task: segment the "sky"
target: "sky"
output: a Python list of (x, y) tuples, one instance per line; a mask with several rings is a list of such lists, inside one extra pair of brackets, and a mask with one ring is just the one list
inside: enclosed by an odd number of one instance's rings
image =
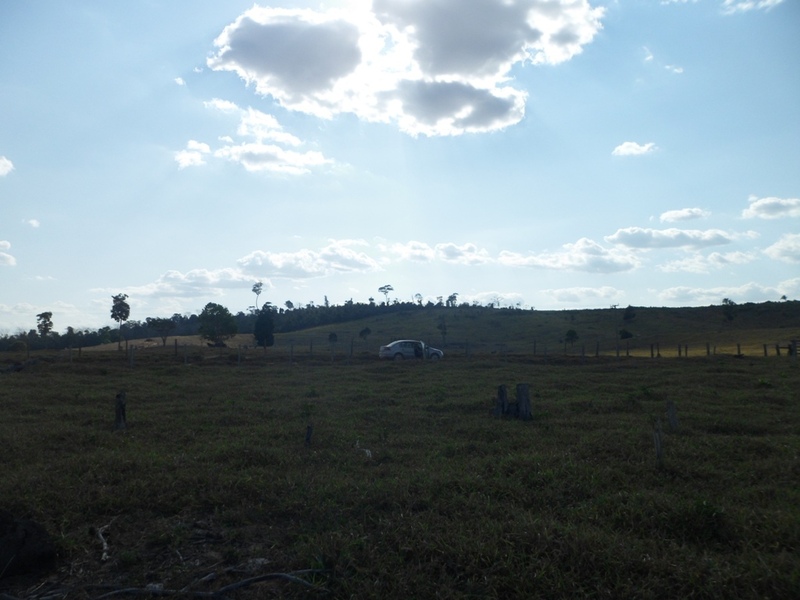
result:
[(0, 0), (0, 335), (36, 328), (36, 314), (50, 311), (55, 331), (111, 326), (112, 295), (127, 293), (133, 319), (200, 312), (209, 301), (245, 313), (256, 301), (252, 285), (263, 282), (259, 303), (300, 306), (385, 300), (378, 288), (390, 284), (389, 301), (431, 300), (456, 294), (459, 302), (545, 310), (626, 306), (698, 306), (800, 298), (800, 1), (784, 0), (350, 0), (271, 2), (200, 0)]

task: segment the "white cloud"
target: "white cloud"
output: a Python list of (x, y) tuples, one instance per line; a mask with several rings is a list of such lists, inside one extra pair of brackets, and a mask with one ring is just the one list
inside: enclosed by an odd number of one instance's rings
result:
[(777, 6), (783, 2), (783, 0), (723, 0), (723, 14), (731, 14), (747, 12), (754, 10), (768, 10)]
[(36, 228), (40, 227), (40, 222), (36, 219), (28, 219), (30, 220), (26, 220), (23, 222), (34, 228)]
[(185, 80), (183, 78), (179, 77), (178, 77), (174, 79), (174, 82), (179, 86), (185, 86), (186, 84)]
[(252, 172), (261, 171), (267, 171), (297, 175), (309, 173), (312, 167), (332, 163), (320, 153), (315, 151), (301, 153), (283, 149), (273, 144), (266, 144), (255, 142), (223, 147), (216, 151), (213, 155), (239, 163), (248, 171)]
[[(204, 295), (221, 295), (224, 289), (237, 289), (246, 288), (253, 284), (253, 277), (249, 276), (234, 268), (212, 269), (194, 269), (183, 273), (176, 270), (169, 270), (152, 283), (141, 286), (129, 287), (122, 291), (132, 296), (141, 297), (172, 297), (191, 298)], [(95, 289), (94, 292), (118, 292), (118, 290)]]
[(653, 54), (648, 47), (643, 47), (644, 55), (644, 61), (647, 62), (652, 62), (654, 58)]
[(724, 268), (733, 265), (745, 264), (753, 261), (757, 256), (753, 253), (736, 251), (728, 253), (719, 253), (715, 252), (705, 256), (698, 254), (692, 256), (681, 260), (671, 261), (659, 267), (663, 272), (676, 272), (707, 273), (712, 270)]
[(567, 270), (600, 273), (608, 273), (632, 270), (640, 266), (640, 261), (630, 252), (618, 249), (608, 249), (589, 239), (583, 238), (572, 244), (565, 244), (562, 252), (551, 253), (547, 252), (527, 256), (512, 252), (504, 251), (500, 253), (498, 262), (507, 266), (524, 267), (534, 267), (561, 270)]
[(682, 74), (684, 71), (683, 67), (678, 66), (674, 65), (665, 65), (665, 67), (664, 68), (672, 73), (677, 74)]
[(204, 156), (210, 153), (210, 148), (207, 144), (193, 140), (190, 140), (187, 144), (185, 149), (174, 153), (175, 159), (181, 169), (191, 166), (198, 166), (206, 164)]
[(16, 265), (16, 259), (5, 251), (10, 250), (11, 246), (10, 242), (6, 241), (0, 240), (0, 266), (12, 266)]
[(10, 159), (4, 156), (0, 156), (0, 177), (3, 177), (7, 175), (13, 170), (14, 170), (14, 166)]
[(702, 305), (721, 304), (722, 299), (729, 298), (738, 303), (751, 302), (763, 302), (769, 300), (777, 301), (784, 294), (789, 295), (800, 287), (800, 279), (782, 282), (776, 286), (768, 286), (753, 282), (738, 286), (722, 286), (707, 288), (682, 286), (664, 289), (658, 294), (661, 299), (670, 303), (680, 303), (688, 305)]
[(175, 153), (175, 158), (180, 167), (205, 165), (206, 154), (238, 163), (250, 172), (262, 171), (294, 175), (308, 174), (312, 168), (334, 163), (317, 150), (304, 152), (288, 149), (302, 146), (303, 142), (293, 135), (284, 131), (277, 119), (272, 115), (250, 108), (242, 109), (232, 102), (216, 98), (204, 103), (205, 107), (228, 114), (239, 115), (239, 123), (236, 134), (244, 139), (236, 140), (230, 136), (222, 136), (218, 139), (224, 145), (212, 152), (209, 145), (191, 140), (186, 149)]
[(755, 196), (750, 196), (748, 200), (750, 204), (749, 207), (742, 212), (742, 218), (776, 219), (786, 217), (800, 217), (800, 198), (794, 198), (784, 199), (773, 197), (759, 198)]
[(366, 246), (366, 242), (359, 240), (331, 240), (328, 245), (319, 250), (302, 249), (298, 251), (276, 253), (258, 250), (251, 253), (237, 261), (241, 269), (249, 274), (259, 277), (269, 277), (295, 279), (303, 279), (330, 275), (336, 273), (380, 271), (380, 264), (365, 253), (357, 251), (353, 247)]
[(612, 155), (617, 156), (638, 156), (652, 153), (657, 150), (657, 146), (652, 142), (641, 144), (635, 142), (627, 141), (613, 148)]
[(576, 287), (556, 289), (550, 289), (542, 290), (543, 294), (550, 296), (557, 302), (581, 303), (583, 305), (592, 304), (592, 302), (597, 300), (610, 301), (621, 299), (623, 295), (621, 291), (609, 286), (603, 286), (598, 288), (584, 287)]
[(604, 8), (593, 8), (587, 0), (558, 0), (544, 4), (538, 1), (456, 0), (377, 0), (344, 10), (317, 11), (253, 6), (228, 25), (215, 41), (216, 53), (206, 62), (211, 69), (233, 71), (263, 95), (269, 95), (286, 108), (326, 118), (349, 112), (368, 122), (394, 122), (407, 134), (446, 135), (496, 130), (522, 120), (526, 94), (510, 84), (509, 73), (514, 64), (558, 64), (580, 53), (599, 31)]
[(437, 260), (448, 263), (466, 265), (478, 265), (490, 263), (492, 260), (487, 251), (479, 248), (474, 243), (467, 243), (460, 245), (451, 242), (441, 243), (431, 246), (427, 243), (415, 241), (410, 241), (405, 243), (396, 243), (389, 246), (379, 244), (379, 249), (383, 252), (395, 256), (401, 260), (408, 260), (418, 262), (433, 262)]
[(792, 263), (800, 263), (800, 234), (785, 234), (774, 244), (763, 250), (767, 255), (774, 259)]
[(686, 208), (682, 209), (667, 211), (660, 215), (660, 222), (671, 222), (686, 221), (696, 219), (705, 218), (711, 215), (709, 211), (699, 208)]
[(622, 228), (612, 235), (604, 238), (607, 242), (623, 245), (632, 248), (676, 248), (681, 247), (696, 248), (727, 244), (732, 242), (737, 236), (717, 229), (701, 230), (685, 230), (673, 228), (660, 230), (637, 227)]

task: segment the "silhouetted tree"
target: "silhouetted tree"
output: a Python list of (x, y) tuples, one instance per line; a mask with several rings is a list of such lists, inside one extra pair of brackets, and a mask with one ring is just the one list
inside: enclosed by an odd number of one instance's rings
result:
[(569, 343), (571, 347), (573, 346), (575, 341), (579, 340), (579, 337), (576, 331), (571, 329), (566, 332), (564, 339), (565, 343)]
[(385, 297), (385, 303), (388, 307), (388, 296), (389, 292), (393, 291), (393, 287), (391, 285), (387, 284), (378, 288), (379, 292), (383, 293)]
[(624, 311), (623, 316), (623, 320), (625, 321), (629, 321), (635, 318), (636, 315), (634, 307), (630, 305), (628, 305)]
[(729, 321), (733, 320), (735, 316), (735, 309), (736, 303), (732, 300), (728, 298), (724, 298), (722, 301), (723, 313), (724, 317)]
[(200, 323), (199, 332), (202, 338), (209, 340), (215, 345), (224, 345), (224, 340), (228, 339), (236, 334), (238, 330), (235, 318), (227, 308), (215, 303), (208, 303), (204, 308), (198, 318)]
[(257, 311), (258, 309), (258, 299), (260, 295), (262, 292), (263, 287), (263, 283), (259, 281), (259, 282), (255, 283), (252, 288), (252, 292), (256, 295), (256, 300), (255, 307)]
[(44, 343), (45, 347), (47, 347), (47, 339), (53, 328), (52, 312), (44, 312), (37, 315), (37, 330)]
[(111, 310), (111, 316), (113, 320), (117, 321), (119, 325), (118, 346), (118, 350), (121, 350), (121, 342), (122, 338), (121, 331), (122, 323), (128, 320), (130, 315), (130, 305), (126, 302), (128, 295), (126, 294), (119, 294), (112, 297), (113, 304)]
[(147, 326), (155, 331), (162, 340), (162, 346), (166, 347), (166, 342), (169, 334), (177, 328), (177, 323), (173, 318), (155, 317), (147, 317), (146, 322)]
[(272, 311), (270, 307), (265, 306), (258, 314), (254, 327), (254, 337), (256, 341), (256, 345), (264, 347), (266, 353), (266, 348), (274, 345), (274, 323)]

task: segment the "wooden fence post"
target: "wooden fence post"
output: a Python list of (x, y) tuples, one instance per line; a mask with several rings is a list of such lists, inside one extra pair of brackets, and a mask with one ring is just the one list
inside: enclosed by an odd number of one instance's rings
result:
[(671, 431), (677, 432), (679, 428), (679, 423), (677, 415), (677, 409), (674, 401), (670, 399), (667, 403), (667, 415), (669, 427)]
[(499, 417), (505, 415), (508, 405), (508, 399), (507, 388), (505, 384), (500, 384), (498, 388), (496, 400), (496, 405), (493, 414)]
[(776, 352), (776, 354), (779, 358), (781, 355), (781, 351), (779, 343), (776, 343), (775, 346)]
[(528, 383), (519, 383), (516, 387), (516, 394), (518, 410), (518, 418), (525, 420), (529, 420), (532, 418), (531, 413), (530, 388)]
[(659, 417), (654, 425), (653, 436), (655, 448), (656, 456), (656, 464), (658, 468), (663, 468), (663, 456), (662, 433), (662, 423)]
[(120, 391), (116, 396), (115, 407), (115, 421), (114, 430), (124, 430), (127, 428), (126, 413), (126, 394), (124, 391)]

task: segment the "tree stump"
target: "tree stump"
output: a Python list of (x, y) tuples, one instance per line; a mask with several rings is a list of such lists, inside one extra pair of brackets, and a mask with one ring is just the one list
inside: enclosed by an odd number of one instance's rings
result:
[(127, 428), (126, 413), (126, 393), (122, 391), (116, 395), (115, 410), (115, 421), (114, 430), (124, 430)]

